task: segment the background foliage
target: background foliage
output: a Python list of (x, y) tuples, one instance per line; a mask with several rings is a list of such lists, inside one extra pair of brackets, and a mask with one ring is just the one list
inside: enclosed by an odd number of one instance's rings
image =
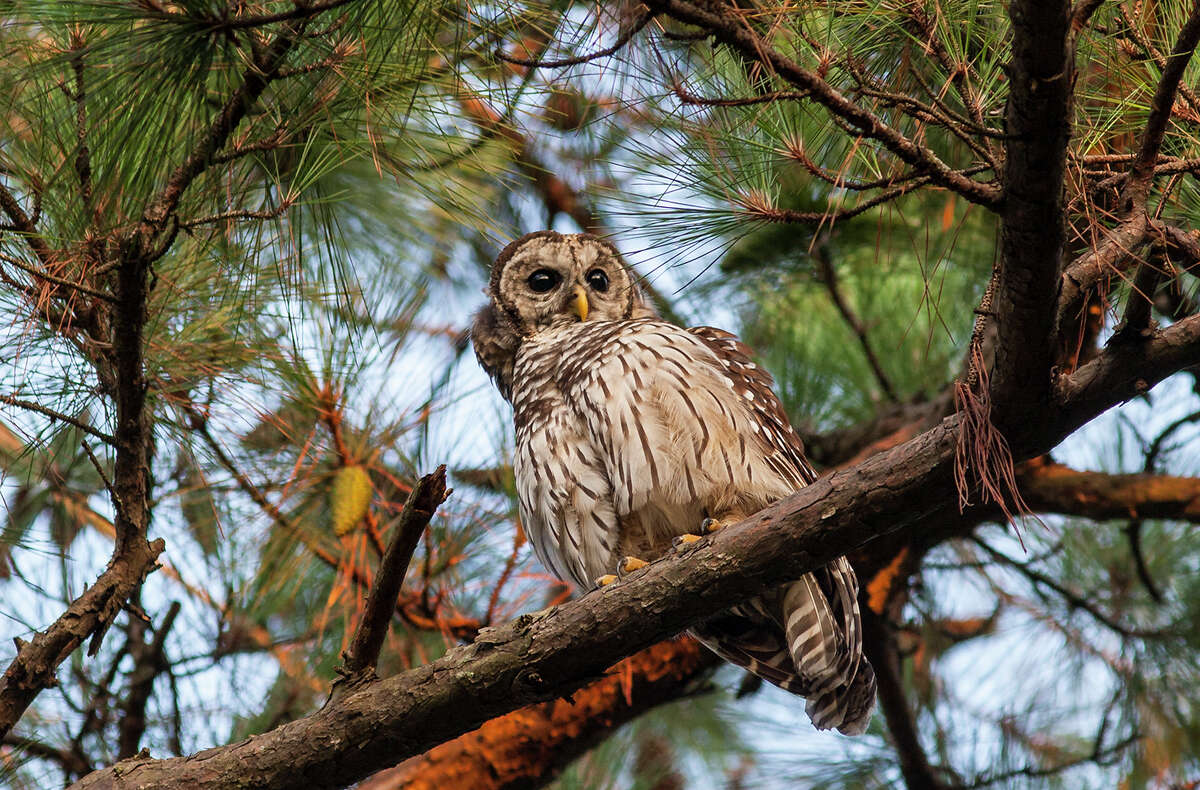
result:
[[(924, 174), (734, 49), (636, 4), (73, 0), (0, 3), (0, 182), (30, 224), (9, 213), (0, 231), (0, 489), (5, 505), (0, 550), (4, 635), (28, 640), (103, 570), (120, 530), (110, 493), (118, 418), (108, 306), (120, 298), (113, 267), (195, 152), (204, 151), (171, 212), (152, 223), (144, 349), (150, 429), (150, 535), (167, 540), (160, 567), (132, 598), (93, 657), (76, 650), (1, 747), (0, 782), (19, 788), (53, 786), (138, 752), (185, 754), (273, 728), (322, 705), (382, 549), (416, 476), (446, 462), (456, 489), (419, 546), (381, 660), (380, 675), (422, 664), (486, 626), (572, 595), (535, 563), (515, 520), (507, 411), (473, 361), (465, 334), (492, 259), (507, 240), (541, 227), (609, 234), (641, 273), (665, 316), (737, 330), (758, 352), (821, 469), (840, 467), (886, 438), (879, 425), (941, 417), (965, 365), (975, 315), (997, 256), (998, 219), (977, 200)], [(1084, 493), (1046, 508), (1041, 522), (991, 523), (935, 546), (917, 546), (862, 582), (897, 643), (908, 714), (940, 782), (970, 787), (1192, 787), (1200, 777), (1200, 642), (1196, 431), (1200, 409), (1195, 373), (1183, 373), (1089, 426), (1022, 473), (1029, 482), (1062, 463), (1078, 472), (1154, 474), (1185, 492), (1156, 516), (1093, 520)], [(864, 2), (740, 5), (746, 22), (782, 51), (976, 185), (994, 184), (1002, 168), (1009, 22), (1002, 3)], [(891, 710), (855, 741), (812, 731), (797, 701), (723, 667), (563, 766), (548, 763), (537, 782), (572, 787), (899, 787)], [(1120, 211), (1111, 194), (1150, 115), (1164, 60), (1193, 6), (1181, 1), (1102, 4), (1081, 33), (1067, 188), (1071, 255), (1090, 249)], [(1185, 231), (1199, 225), (1197, 66), (1189, 66), (1165, 139), (1150, 214)], [(1091, 295), (1070, 365), (1097, 353), (1136, 293), (1128, 267)], [(1196, 268), (1178, 267), (1151, 285), (1156, 318), (1166, 324), (1196, 311)], [(245, 116), (222, 129), (231, 106)]]

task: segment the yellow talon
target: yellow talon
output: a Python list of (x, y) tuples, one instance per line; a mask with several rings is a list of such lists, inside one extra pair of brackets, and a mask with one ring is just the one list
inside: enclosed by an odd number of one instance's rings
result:
[(595, 582), (596, 587), (603, 587), (617, 581), (618, 577), (613, 574), (606, 574), (596, 579)]
[(619, 566), (619, 571), (623, 573), (629, 573), (649, 565), (646, 561), (630, 556), (626, 556), (621, 562)]
[(689, 533), (677, 536), (673, 541), (676, 551), (684, 551), (703, 539), (702, 536)]
[(725, 526), (724, 522), (717, 519), (707, 518), (700, 524), (700, 531), (702, 535), (706, 535), (711, 534)]

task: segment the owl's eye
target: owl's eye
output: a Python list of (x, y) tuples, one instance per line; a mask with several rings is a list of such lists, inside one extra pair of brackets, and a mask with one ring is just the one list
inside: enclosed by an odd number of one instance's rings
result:
[(594, 290), (602, 293), (607, 291), (609, 286), (609, 281), (608, 277), (602, 269), (594, 269), (586, 274), (586, 280), (589, 286)]
[(549, 291), (559, 284), (562, 280), (562, 276), (556, 271), (548, 269), (538, 269), (529, 276), (527, 282), (530, 288), (537, 293), (545, 293)]

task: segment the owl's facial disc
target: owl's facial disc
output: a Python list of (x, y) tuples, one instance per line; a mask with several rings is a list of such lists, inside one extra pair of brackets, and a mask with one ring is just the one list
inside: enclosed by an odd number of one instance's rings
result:
[(618, 320), (630, 317), (635, 291), (627, 270), (618, 253), (606, 242), (588, 235), (565, 236), (556, 233), (542, 232), (517, 241), (501, 255), (497, 265), (502, 266), (497, 292), (501, 306), (516, 318), (525, 332), (536, 333), (582, 321)]

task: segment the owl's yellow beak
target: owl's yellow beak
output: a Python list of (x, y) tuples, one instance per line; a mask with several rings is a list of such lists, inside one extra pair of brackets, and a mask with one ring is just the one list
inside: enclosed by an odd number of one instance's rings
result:
[(579, 317), (580, 321), (586, 321), (589, 310), (589, 306), (586, 292), (582, 286), (578, 285), (574, 287), (574, 298), (572, 305), (575, 311)]

